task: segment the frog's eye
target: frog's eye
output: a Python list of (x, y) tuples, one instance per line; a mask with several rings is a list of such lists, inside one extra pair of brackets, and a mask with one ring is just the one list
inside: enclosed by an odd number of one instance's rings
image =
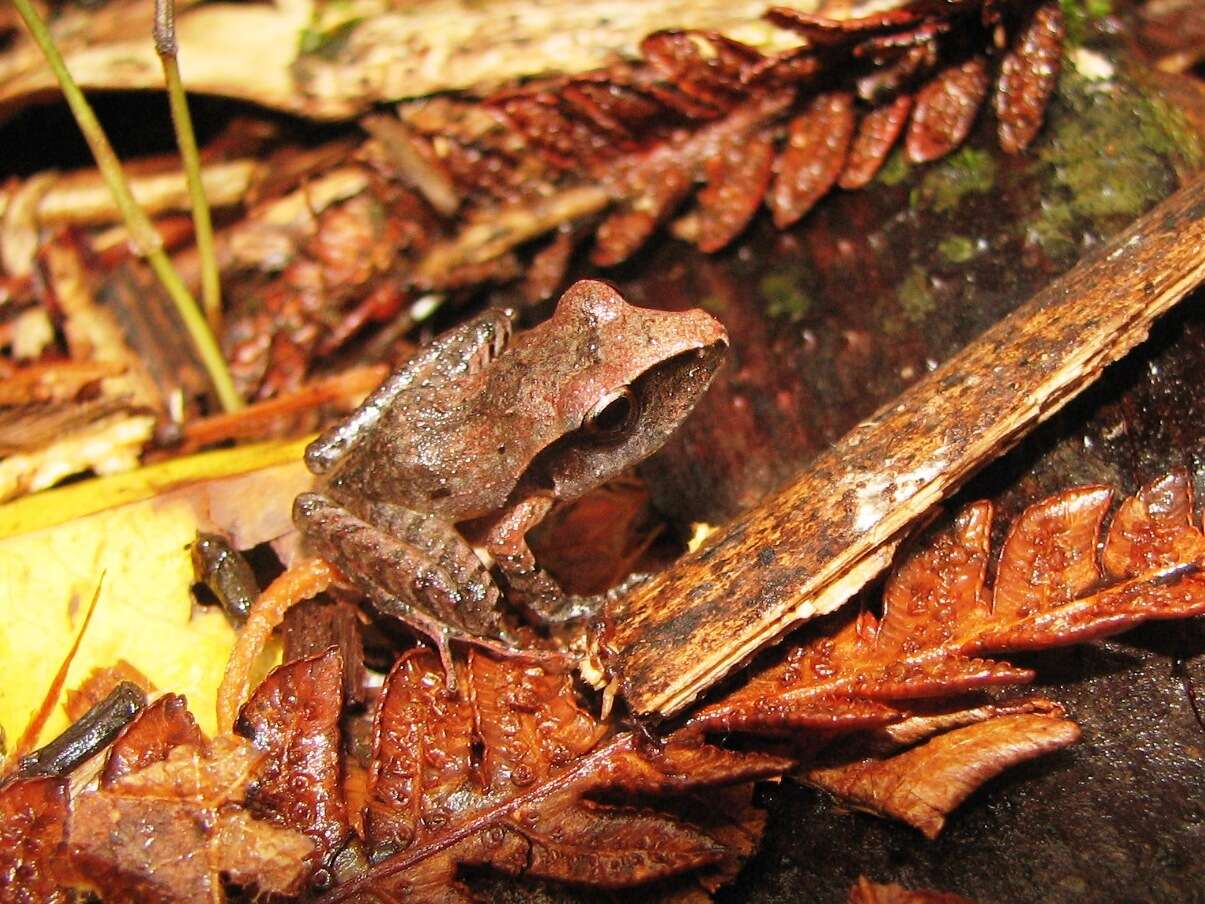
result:
[(613, 436), (624, 432), (635, 420), (639, 412), (638, 400), (629, 387), (622, 387), (600, 399), (586, 416), (585, 427), (591, 433), (601, 437)]

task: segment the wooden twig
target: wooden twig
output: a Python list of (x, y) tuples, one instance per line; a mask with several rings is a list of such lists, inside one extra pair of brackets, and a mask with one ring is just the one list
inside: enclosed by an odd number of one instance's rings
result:
[(1002, 453), (1095, 380), (1109, 363), (1116, 361), (1145, 338), (1152, 322), (1205, 279), (1205, 180), (1199, 177), (1041, 292), (815, 459), (788, 487), (711, 536), (702, 547), (610, 607), (591, 670), (601, 668), (638, 715), (668, 717), (680, 712), (695, 698), (792, 627), (837, 608), (890, 562), (890, 553), (907, 529), (983, 464)]

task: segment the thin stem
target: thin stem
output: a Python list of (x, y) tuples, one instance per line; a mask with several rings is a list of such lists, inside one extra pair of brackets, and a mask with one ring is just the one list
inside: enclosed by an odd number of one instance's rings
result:
[(134, 199), (118, 159), (84, 95), (69, 73), (48, 29), (30, 0), (12, 0), (34, 40), (43, 52), (60, 85), (63, 94), (91, 150), (103, 177), (126, 224), (132, 245), (136, 252), (147, 259), (177, 308), (212, 382), (221, 405), (227, 411), (237, 410), (243, 405), (215, 339), (186, 287), (163, 249), (161, 238), (146, 214)]
[(196, 240), (201, 266), (202, 304), (211, 328), (216, 332), (220, 331), (222, 311), (220, 282), (210, 209), (203, 186), (199, 153), (187, 99), (178, 67), (178, 47), (174, 24), (175, 0), (156, 0), (153, 38), (163, 67), (172, 120), (190, 194)]

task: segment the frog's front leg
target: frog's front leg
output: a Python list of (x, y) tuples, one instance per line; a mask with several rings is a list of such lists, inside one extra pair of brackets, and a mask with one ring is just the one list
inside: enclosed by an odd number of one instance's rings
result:
[(592, 615), (604, 597), (584, 597), (566, 594), (553, 577), (539, 566), (526, 540), (526, 534), (543, 520), (554, 503), (549, 496), (534, 495), (523, 499), (508, 509), (490, 525), (482, 542), (506, 580), (509, 601), (524, 606), (546, 625), (559, 624)]
[(449, 645), (450, 639), (472, 643), (510, 656), (523, 653), (515, 647), (498, 609), (499, 592), (484, 565), (454, 528), (438, 518), (387, 503), (373, 502), (356, 506), (355, 511), (320, 493), (304, 493), (295, 500), (293, 520), (311, 547), (336, 565), (354, 586), (364, 591), (380, 611), (398, 618), (430, 638), (440, 654), (451, 690), (456, 685)]

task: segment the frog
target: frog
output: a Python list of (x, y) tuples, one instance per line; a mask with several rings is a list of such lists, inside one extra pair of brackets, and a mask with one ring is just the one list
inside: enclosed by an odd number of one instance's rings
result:
[(665, 311), (631, 306), (609, 283), (583, 279), (566, 290), (548, 320), (517, 334), (513, 309), (492, 308), (439, 336), (372, 392), (355, 411), (311, 442), (303, 456), (318, 485), (294, 500), (293, 519), (307, 548), (332, 562), (381, 612), (398, 618), (434, 643), (449, 677), (454, 677), (450, 642), (463, 642), (505, 655), (520, 655), (531, 646), (520, 641), (513, 616), (501, 602), (519, 610), (519, 625), (549, 626), (587, 619), (595, 602), (566, 594), (537, 561), (525, 538), (556, 503), (576, 499), (623, 473), (659, 449), (701, 400), (726, 352), (729, 340), (722, 324), (704, 310)]

